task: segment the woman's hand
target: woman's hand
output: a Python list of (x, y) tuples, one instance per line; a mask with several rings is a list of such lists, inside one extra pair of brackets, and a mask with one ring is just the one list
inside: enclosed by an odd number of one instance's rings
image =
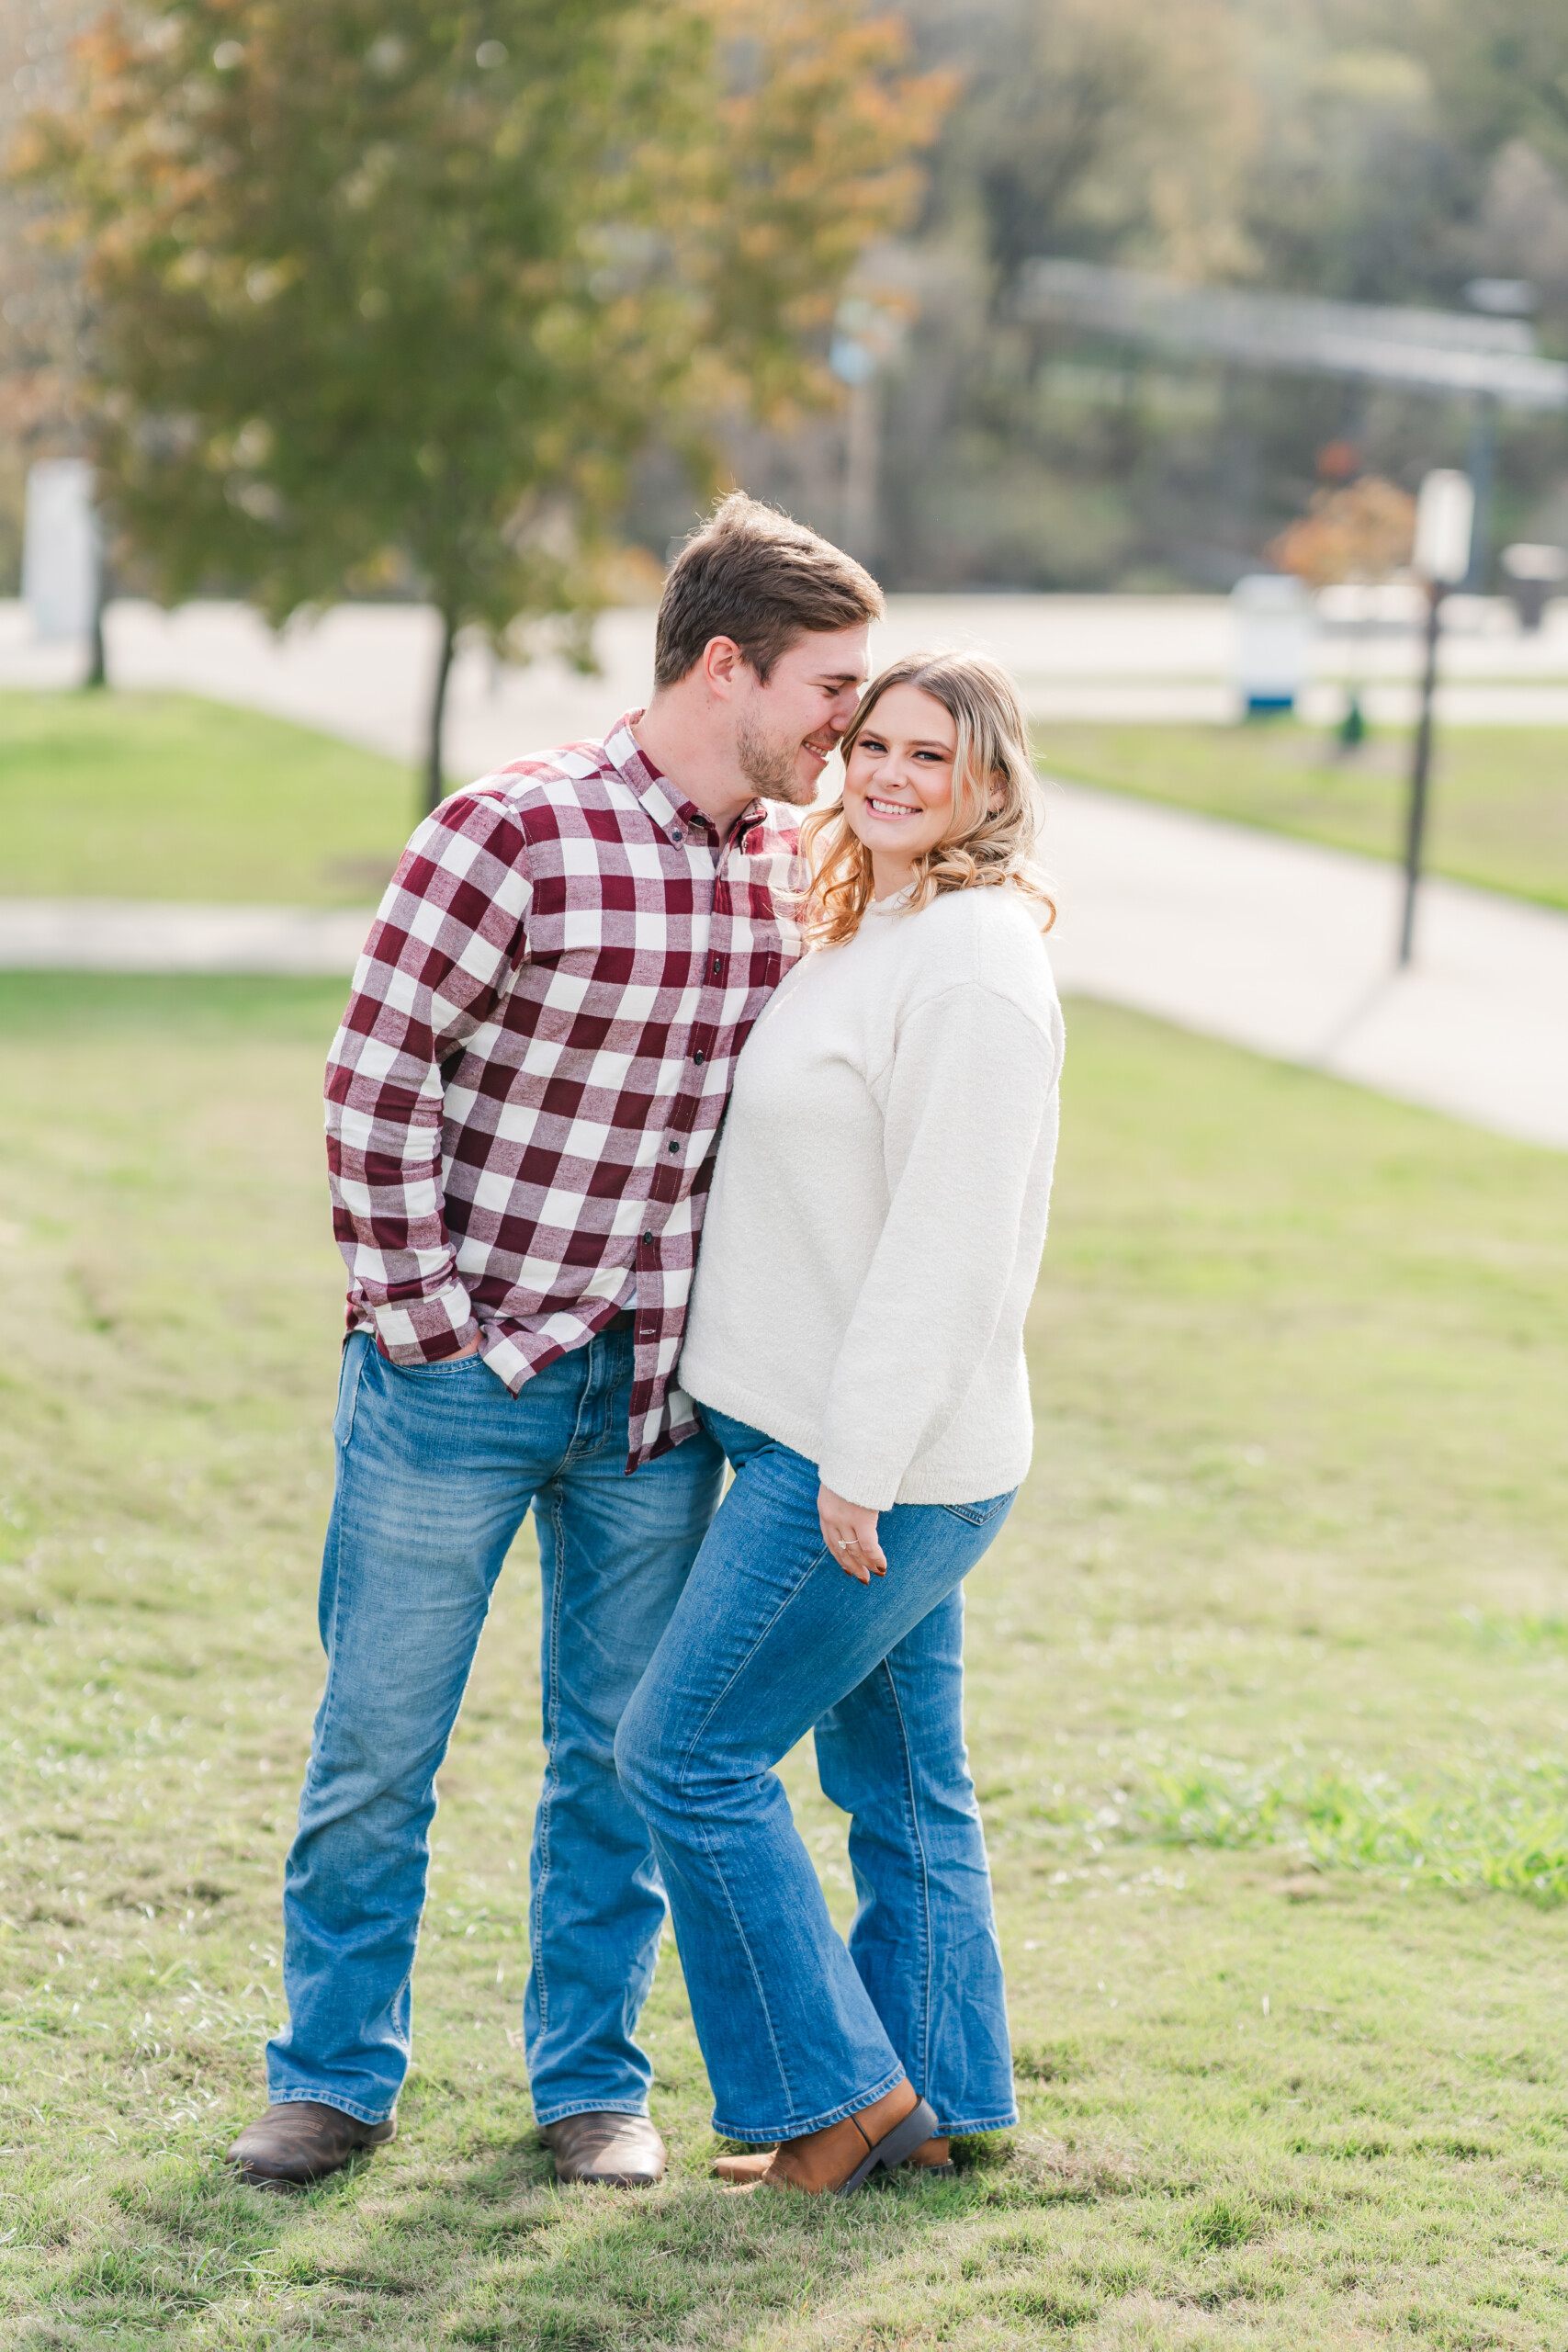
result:
[(868, 1585), (872, 1574), (886, 1575), (886, 1561), (876, 1536), (878, 1511), (854, 1505), (823, 1485), (818, 1491), (818, 1514), (825, 1544), (840, 1566), (858, 1581)]

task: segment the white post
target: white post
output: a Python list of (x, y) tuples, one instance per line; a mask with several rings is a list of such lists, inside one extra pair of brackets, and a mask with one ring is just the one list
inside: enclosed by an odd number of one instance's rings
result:
[(92, 503), (92, 468), (84, 459), (40, 460), (30, 469), (27, 482), (21, 591), (39, 641), (87, 639), (93, 628), (98, 605), (100, 557), (99, 537)]

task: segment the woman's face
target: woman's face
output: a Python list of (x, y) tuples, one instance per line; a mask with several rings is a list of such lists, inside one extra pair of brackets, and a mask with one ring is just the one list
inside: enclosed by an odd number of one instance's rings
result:
[(879, 697), (846, 760), (843, 801), (848, 826), (872, 854), (878, 892), (918, 859), (937, 845), (950, 828), (953, 814), (953, 768), (957, 731), (953, 717), (938, 700), (911, 684), (894, 685)]

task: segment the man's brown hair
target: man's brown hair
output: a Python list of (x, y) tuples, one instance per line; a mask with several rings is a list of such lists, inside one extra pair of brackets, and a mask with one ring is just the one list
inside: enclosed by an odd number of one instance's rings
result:
[(715, 637), (731, 638), (760, 681), (765, 683), (775, 662), (801, 635), (852, 628), (883, 616), (882, 592), (867, 571), (844, 552), (793, 518), (738, 490), (729, 493), (683, 546), (667, 579), (657, 620), (655, 686), (671, 686), (691, 672)]

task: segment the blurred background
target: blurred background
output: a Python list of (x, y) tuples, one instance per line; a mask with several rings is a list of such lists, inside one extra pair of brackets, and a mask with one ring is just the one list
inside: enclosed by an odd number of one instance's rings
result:
[[(683, 386), (680, 418), (661, 413), (651, 365), (641, 386), (647, 429), (610, 501), (615, 534), (649, 577), (692, 517), (691, 421), (705, 408), (712, 463), (873, 559), (889, 590), (1228, 590), (1320, 493), (1370, 474), (1411, 490), (1432, 465), (1483, 465), (1488, 517), (1471, 586), (1498, 586), (1504, 546), (1568, 543), (1568, 486), (1561, 411), (1484, 388), (1401, 380), (1349, 356), (1281, 364), (1278, 336), (1136, 315), (1039, 267), (1064, 260), (1207, 285), (1449, 313), (1427, 339), (1478, 352), (1568, 351), (1568, 121), (1562, 96), (1562, 16), (1544, 0), (987, 0), (961, 8), (924, 0), (864, 25), (840, 7), (748, 11), (726, 0), (708, 54), (681, 60), (701, 132), (635, 92), (631, 143), (688, 140), (704, 148), (701, 187), (689, 148), (678, 223), (644, 187), (598, 185), (577, 226), (600, 232), (599, 295), (729, 272), (704, 322), (735, 381)], [(102, 85), (64, 176), (9, 193), (0, 288), (0, 589), (17, 587), (28, 458), (79, 447), (83, 369), (130, 359), (121, 320), (127, 269), (168, 275), (145, 218), (114, 261), (101, 244), (114, 200), (157, 208), (151, 164), (107, 152), (127, 105), (154, 107), (220, 152), (236, 135), (228, 109), (264, 113), (285, 149), (290, 134), (262, 56), (209, 63), (244, 10), (174, 10), (181, 39), (131, 96)], [(187, 298), (204, 239), (254, 247), (246, 266), (285, 272), (313, 241), (365, 345), (391, 355), (418, 262), (384, 288), (348, 281), (373, 240), (288, 218), (288, 190), (272, 187), (280, 217), (162, 223), (183, 250)], [(435, 16), (394, 8), (316, 12), (364, 51), (333, 96), (359, 113), (360, 222), (387, 209), (362, 151), (416, 130), (407, 83)], [(7, 130), (66, 86), (68, 42), (98, 15), (75, 0), (10, 0), (0, 32), (0, 104)], [(51, 249), (23, 233), (70, 187), (97, 232)], [(518, 105), (491, 85), (538, 68), (498, 56), (452, 104)], [(715, 178), (733, 167), (713, 118), (752, 143), (740, 193)], [(481, 35), (504, 8), (441, 15), (440, 36)], [(274, 314), (298, 296), (252, 284), (251, 306)], [(784, 190), (777, 143), (807, 130)], [(254, 436), (231, 461), (269, 481)], [(584, 46), (609, 39), (610, 10), (585, 17)], [(318, 165), (343, 190), (345, 156), (322, 153)], [(735, 208), (716, 238), (695, 212)], [(141, 354), (136, 396), (151, 404), (156, 388)], [(767, 187), (789, 208), (762, 220)], [(339, 317), (337, 364), (354, 366)]]

